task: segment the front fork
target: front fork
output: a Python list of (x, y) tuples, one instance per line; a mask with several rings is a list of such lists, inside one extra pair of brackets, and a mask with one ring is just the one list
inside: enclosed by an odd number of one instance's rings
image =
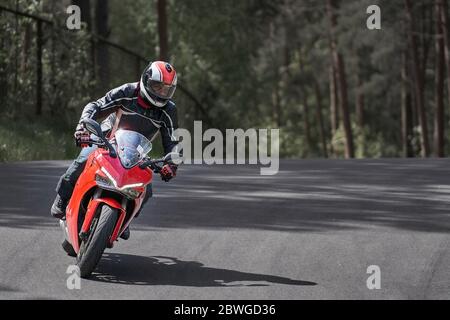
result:
[(93, 199), (89, 203), (86, 213), (84, 221), (80, 231), (79, 236), (82, 241), (88, 238), (92, 222), (97, 212), (98, 206), (101, 204), (105, 204), (119, 211), (119, 215), (118, 220), (109, 241), (108, 247), (112, 248), (114, 241), (118, 238), (121, 228), (126, 216), (126, 205), (127, 201), (124, 197), (121, 204), (117, 200), (108, 198), (100, 198), (101, 192), (100, 189), (95, 192)]
[(68, 230), (66, 219), (60, 219), (59, 222), (59, 224), (63, 232), (65, 240), (70, 243), (70, 240)]

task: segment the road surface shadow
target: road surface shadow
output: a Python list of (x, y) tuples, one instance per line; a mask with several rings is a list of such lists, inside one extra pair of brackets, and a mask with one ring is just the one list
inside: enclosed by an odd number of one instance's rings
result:
[(180, 169), (179, 177), (168, 186), (154, 183), (154, 197), (148, 204), (136, 222), (136, 228), (154, 227), (167, 228), (193, 228), (216, 229), (239, 228), (291, 232), (307, 232), (346, 231), (361, 230), (378, 226), (412, 231), (442, 233), (448, 234), (450, 230), (450, 167), (447, 160), (356, 160), (352, 161), (314, 160), (293, 161), (281, 161), (280, 167), (281, 171), (275, 176), (260, 176), (257, 167), (243, 166), (192, 166)]
[(165, 285), (199, 287), (233, 287), (268, 286), (271, 284), (279, 284), (301, 286), (314, 286), (318, 284), (313, 282), (300, 280), (295, 280), (283, 277), (243, 272), (231, 270), (208, 267), (199, 262), (193, 261), (184, 261), (171, 257), (158, 256), (148, 257), (125, 254), (104, 254), (96, 270), (91, 279), (95, 281), (105, 282), (118, 284), (137, 285)]
[(19, 292), (19, 291), (13, 288), (6, 286), (0, 285), (0, 292)]
[[(450, 234), (450, 167), (447, 159), (399, 159), (391, 160), (381, 159), (377, 160), (281, 160), (279, 174), (272, 176), (260, 176), (259, 166), (181, 166), (177, 178), (167, 184), (155, 178), (153, 191), (154, 195), (132, 227), (138, 230), (163, 229), (246, 229), (288, 232), (325, 232), (361, 230), (376, 227), (384, 227), (402, 230)], [(58, 222), (51, 217), (49, 211), (55, 196), (54, 190), (60, 175), (64, 172), (67, 162), (33, 162), (31, 163), (0, 164), (0, 227), (26, 229), (57, 229)]]

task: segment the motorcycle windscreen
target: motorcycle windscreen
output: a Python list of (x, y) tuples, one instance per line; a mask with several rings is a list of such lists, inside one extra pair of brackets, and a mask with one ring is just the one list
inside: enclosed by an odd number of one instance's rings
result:
[(141, 134), (134, 131), (126, 130), (119, 129), (115, 134), (115, 138), (117, 145), (119, 158), (123, 166), (128, 169), (133, 167), (137, 164), (144, 158), (145, 158), (152, 148), (152, 144), (146, 137)]

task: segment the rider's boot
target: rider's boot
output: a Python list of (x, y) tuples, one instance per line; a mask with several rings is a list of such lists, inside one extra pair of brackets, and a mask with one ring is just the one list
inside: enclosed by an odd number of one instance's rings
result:
[(120, 236), (120, 238), (124, 240), (128, 240), (130, 236), (130, 231), (129, 227), (127, 227)]
[(54, 218), (61, 219), (65, 217), (65, 213), (68, 202), (68, 200), (64, 199), (58, 194), (55, 199), (53, 204), (51, 208), (51, 213)]

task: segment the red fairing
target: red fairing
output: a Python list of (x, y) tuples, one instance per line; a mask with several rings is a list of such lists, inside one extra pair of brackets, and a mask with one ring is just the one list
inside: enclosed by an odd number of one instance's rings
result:
[(105, 168), (114, 179), (117, 183), (118, 188), (127, 185), (142, 183), (147, 186), (151, 182), (152, 178), (152, 171), (149, 169), (140, 169), (138, 165), (130, 169), (124, 169), (118, 157), (114, 158), (110, 157), (107, 151), (101, 150), (100, 152), (101, 154), (95, 157), (101, 169), (101, 167)]
[[(141, 206), (145, 193), (145, 187), (151, 183), (153, 176), (152, 171), (148, 168), (142, 169), (137, 166), (130, 169), (125, 169), (122, 165), (118, 157), (114, 158), (110, 157), (108, 151), (101, 149), (97, 149), (89, 157), (84, 170), (78, 180), (67, 208), (66, 216), (69, 238), (74, 250), (78, 253), (80, 248), (79, 235), (81, 231), (88, 231), (91, 222), (97, 211), (99, 205), (103, 203), (119, 210), (119, 218), (110, 240), (110, 246), (116, 240), (130, 222)], [(78, 216), (80, 212), (81, 203), (85, 198), (88, 193), (99, 187), (96, 181), (96, 175), (103, 177), (107, 176), (104, 171), (107, 171), (110, 176), (114, 179), (118, 188), (130, 185), (142, 184), (142, 186), (136, 186), (135, 189), (141, 192), (140, 196), (135, 200), (135, 207), (133, 212), (127, 213), (120, 202), (112, 198), (105, 198), (91, 199), (88, 206), (81, 230), (78, 227)], [(128, 213), (130, 218), (124, 221)]]

